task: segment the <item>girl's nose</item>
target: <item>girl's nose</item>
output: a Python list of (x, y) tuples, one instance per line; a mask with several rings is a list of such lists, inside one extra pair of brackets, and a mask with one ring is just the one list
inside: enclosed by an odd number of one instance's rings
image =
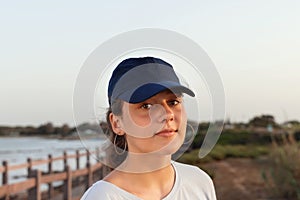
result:
[(163, 103), (162, 106), (163, 112), (161, 116), (160, 117), (160, 122), (166, 122), (173, 121), (174, 119), (174, 113), (173, 111), (167, 103)]
[(174, 119), (174, 113), (171, 107), (166, 103), (163, 103), (159, 104), (155, 104), (151, 107), (150, 112), (150, 118), (155, 121), (158, 121), (160, 123), (164, 122), (173, 121)]

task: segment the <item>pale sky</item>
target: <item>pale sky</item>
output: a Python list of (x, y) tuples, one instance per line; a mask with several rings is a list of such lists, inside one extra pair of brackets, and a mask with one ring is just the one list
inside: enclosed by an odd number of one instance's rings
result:
[(300, 121), (300, 24), (300, 0), (262, 0), (242, 1), (237, 0), (215, 1), (180, 1), (168, 0), (140, 1), (136, 0), (120, 1), (60, 1), (56, 0), (46, 1), (12, 1), (1, 1), (0, 12), (0, 22), (1, 26), (0, 37), (0, 125), (37, 125), (50, 121), (58, 125), (65, 123), (73, 125), (72, 104), (73, 87), (80, 69), (83, 63), (92, 51), (105, 41), (118, 34), (140, 28), (156, 28), (172, 30), (184, 35), (198, 43), (206, 52), (215, 64), (222, 78), (226, 96), (226, 116), (233, 121), (247, 121), (254, 116), (264, 114), (273, 114), (278, 122), (295, 119)]

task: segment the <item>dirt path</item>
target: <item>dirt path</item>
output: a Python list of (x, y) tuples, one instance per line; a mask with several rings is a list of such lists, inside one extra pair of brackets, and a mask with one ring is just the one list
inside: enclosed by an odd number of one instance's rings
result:
[(269, 199), (268, 191), (265, 183), (261, 176), (263, 171), (267, 169), (267, 165), (264, 159), (256, 159), (258, 160), (251, 159), (247, 159), (239, 158), (237, 159), (228, 159), (220, 161), (213, 162), (201, 165), (206, 169), (212, 172), (214, 176), (214, 181), (218, 200), (248, 200)]

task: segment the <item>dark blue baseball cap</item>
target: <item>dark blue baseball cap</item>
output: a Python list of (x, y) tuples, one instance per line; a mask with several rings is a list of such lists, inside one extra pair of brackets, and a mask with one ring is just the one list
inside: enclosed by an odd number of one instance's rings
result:
[(194, 92), (187, 87), (182, 85), (179, 80), (172, 66), (168, 63), (158, 58), (150, 57), (142, 57), (138, 58), (131, 58), (124, 60), (117, 66), (113, 72), (109, 82), (108, 91), (108, 97), (110, 106), (114, 100), (119, 99), (123, 100), (129, 103), (140, 103), (164, 90), (168, 89), (175, 93), (185, 93), (193, 97), (195, 96)]

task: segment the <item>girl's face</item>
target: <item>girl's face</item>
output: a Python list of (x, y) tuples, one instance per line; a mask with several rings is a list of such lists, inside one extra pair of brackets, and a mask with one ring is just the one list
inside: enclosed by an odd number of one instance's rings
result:
[(187, 120), (185, 110), (183, 106), (183, 100), (181, 95), (176, 95), (169, 90), (165, 90), (150, 98), (140, 103), (132, 104), (124, 102), (122, 109), (122, 116), (118, 118), (118, 127), (126, 136), (129, 152), (138, 153), (149, 153), (151, 152), (166, 155), (172, 154), (176, 152), (182, 144), (185, 136), (186, 126)]

